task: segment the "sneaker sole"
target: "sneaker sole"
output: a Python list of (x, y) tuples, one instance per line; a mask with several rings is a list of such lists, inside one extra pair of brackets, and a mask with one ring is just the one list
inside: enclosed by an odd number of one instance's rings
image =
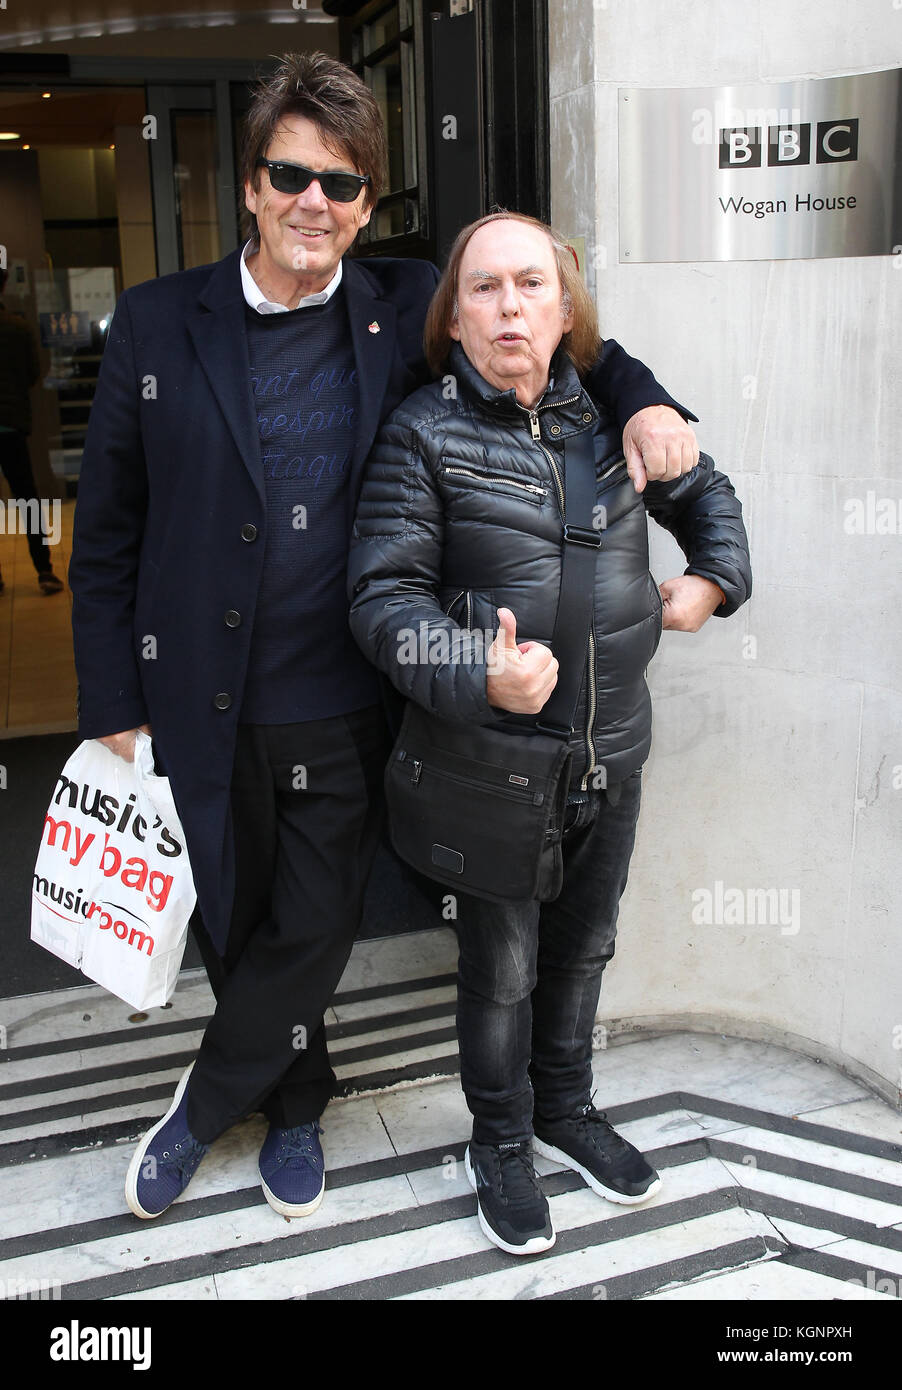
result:
[(521, 1245), (514, 1246), (504, 1241), (492, 1227), (484, 1216), (477, 1189), (475, 1177), (470, 1163), (469, 1146), (465, 1154), (465, 1170), (470, 1185), (477, 1197), (477, 1213), (480, 1226), (487, 1239), (499, 1248), (508, 1253), (519, 1256), (540, 1253), (549, 1249), (556, 1243), (556, 1233), (553, 1229), (550, 1237), (534, 1237)]
[(283, 1201), (274, 1195), (261, 1175), (261, 1184), (266, 1201), (274, 1211), (287, 1218), (301, 1217), (310, 1214), (318, 1208), (322, 1202), (325, 1190), (325, 1175), (318, 1195), (310, 1202), (306, 1204), (290, 1204)]
[(147, 1133), (139, 1144), (133, 1156), (128, 1169), (125, 1182), (125, 1194), (127, 1203), (133, 1214), (144, 1220), (154, 1219), (168, 1209), (168, 1206), (159, 1212), (147, 1212), (141, 1207), (137, 1194), (137, 1184), (141, 1166), (151, 1141), (165, 1124), (177, 1108), (183, 1096), (194, 1062), (192, 1062), (182, 1075), (169, 1108), (166, 1113)]
[(562, 1150), (533, 1136), (533, 1152), (580, 1174), (592, 1190), (598, 1195), (619, 1205), (638, 1205), (650, 1199), (661, 1188), (661, 1180), (659, 1176), (655, 1177), (645, 1192), (635, 1195), (625, 1194), (606, 1186), (596, 1177), (569, 1155)]

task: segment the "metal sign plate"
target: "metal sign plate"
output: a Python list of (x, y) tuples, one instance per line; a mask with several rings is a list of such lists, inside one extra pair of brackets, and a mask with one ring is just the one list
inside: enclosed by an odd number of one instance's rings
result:
[(620, 262), (696, 261), (802, 258), (902, 254), (902, 71), (894, 70), (847, 77), (704, 89), (620, 89), (619, 98)]

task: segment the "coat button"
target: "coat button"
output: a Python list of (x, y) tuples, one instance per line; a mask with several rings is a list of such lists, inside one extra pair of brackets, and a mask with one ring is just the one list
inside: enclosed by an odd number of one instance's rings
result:
[(223, 692), (216, 694), (213, 702), (215, 707), (219, 710), (225, 711), (231, 706), (232, 698), (230, 694)]
[(550, 433), (555, 436), (561, 434), (561, 427), (557, 425), (552, 425), (550, 428)]
[(241, 538), (247, 542), (253, 542), (257, 537), (258, 533), (258, 529), (254, 524), (248, 523), (241, 526)]
[(225, 622), (228, 627), (232, 628), (236, 628), (240, 625), (242, 620), (239, 612), (235, 610), (228, 610), (225, 615)]
[(582, 416), (583, 422), (588, 423), (592, 422), (593, 418), (592, 414), (588, 412), (584, 412)]

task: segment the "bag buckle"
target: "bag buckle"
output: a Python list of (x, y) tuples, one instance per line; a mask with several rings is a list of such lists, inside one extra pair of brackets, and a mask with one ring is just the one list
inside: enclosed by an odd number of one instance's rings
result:
[(564, 528), (564, 540), (571, 543), (583, 545), (596, 549), (600, 547), (602, 542), (600, 532), (593, 529), (565, 523)]

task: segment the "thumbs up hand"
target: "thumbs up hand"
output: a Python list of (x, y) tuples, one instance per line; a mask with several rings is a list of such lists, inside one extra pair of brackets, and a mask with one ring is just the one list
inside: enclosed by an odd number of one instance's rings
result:
[(500, 626), (487, 655), (488, 669), (486, 688), (489, 704), (512, 713), (538, 714), (544, 706), (557, 682), (558, 663), (549, 648), (540, 643), (529, 641), (518, 644), (516, 638), (516, 620), (512, 610), (501, 608), (497, 610)]

